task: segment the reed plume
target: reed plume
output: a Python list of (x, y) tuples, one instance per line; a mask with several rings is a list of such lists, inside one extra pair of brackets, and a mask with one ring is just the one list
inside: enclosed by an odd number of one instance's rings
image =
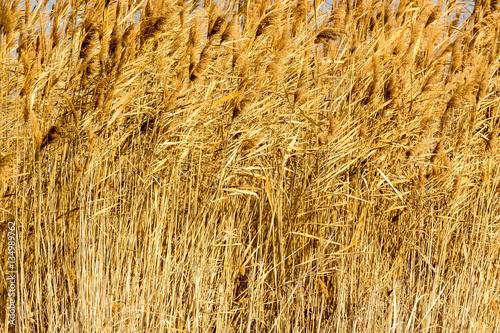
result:
[(12, 154), (4, 154), (2, 153), (0, 157), (0, 179), (1, 181), (5, 181), (11, 174), (12, 169), (12, 165), (14, 161), (14, 157), (16, 157)]

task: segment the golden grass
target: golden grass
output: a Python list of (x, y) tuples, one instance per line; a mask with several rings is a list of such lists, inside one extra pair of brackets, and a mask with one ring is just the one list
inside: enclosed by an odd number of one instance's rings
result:
[[(1, 1), (0, 9), (1, 197), (1, 248), (6, 251), (6, 222), (17, 222), (18, 294), (17, 323), (19, 332), (488, 332), (500, 331), (500, 204), (500, 151), (498, 147), (500, 62), (500, 14), (498, 2), (478, 1), (467, 21), (459, 16), (467, 8), (458, 2), (404, 1), (397, 3), (365, 1), (336, 1), (331, 11), (321, 11), (322, 2), (249, 0), (220, 2), (118, 1), (70, 1), (60, 1), (52, 8), (25, 6), (18, 1)], [(0, 305), (5, 310), (6, 282), (1, 282)], [(6, 323), (3, 309), (0, 321)]]

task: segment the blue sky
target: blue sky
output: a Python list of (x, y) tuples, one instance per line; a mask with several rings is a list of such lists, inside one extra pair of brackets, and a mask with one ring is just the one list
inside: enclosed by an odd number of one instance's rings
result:
[[(326, 0), (321, 7), (324, 8), (328, 8), (332, 6), (333, 0)], [(469, 4), (467, 9), (471, 11), (472, 11), (474, 3), (474, 0), (465, 0), (467, 1), (463, 1), (463, 3), (467, 3)], [(44, 0), (30, 0), (30, 4), (33, 6), (37, 5), (39, 3), (43, 3)], [(50, 10), (53, 4), (56, 3), (56, 0), (49, 0), (48, 3), (47, 8)], [(465, 14), (464, 13), (463, 18), (464, 19), (469, 16), (469, 14)], [(439, 1), (437, 0), (431, 0), (436, 3)], [(22, 4), (25, 2), (23, 1), (20, 3)], [(318, 0), (319, 3), (320, 0)]]

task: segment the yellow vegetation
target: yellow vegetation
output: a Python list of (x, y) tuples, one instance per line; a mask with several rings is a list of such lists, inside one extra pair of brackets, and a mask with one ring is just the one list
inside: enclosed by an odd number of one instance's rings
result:
[[(500, 93), (500, 13), (498, 1), (477, 1), (474, 7), (451, 1), (334, 1), (331, 11), (325, 2), (304, 0), (178, 1), (103, 1), (61, 0), (49, 9), (46, 1), (38, 1), (39, 8), (16, 1), (0, 1), (0, 127), (2, 140), (0, 160), (0, 249), (7, 252), (7, 221), (16, 221), (18, 270), (17, 325), (21, 332), (500, 332), (500, 151), (498, 146)], [(1, 325), (5, 324), (6, 280), (0, 287)]]

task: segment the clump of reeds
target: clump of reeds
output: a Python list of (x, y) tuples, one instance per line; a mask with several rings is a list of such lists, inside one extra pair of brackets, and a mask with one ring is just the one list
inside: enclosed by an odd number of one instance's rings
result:
[[(499, 67), (498, 1), (477, 1), (472, 11), (460, 2), (339, 0), (332, 4), (308, 0), (168, 1), (72, 1), (57, 1), (49, 12), (46, 1), (0, 1), (0, 130), (4, 153), (0, 154), (1, 221), (16, 221), (18, 331), (190, 332), (293, 332), (299, 328), (306, 332), (440, 331), (500, 331), (495, 290), (500, 273), (497, 268), (500, 227), (500, 174), (498, 141)], [(0, 312), (0, 323), (6, 323), (5, 313)]]

